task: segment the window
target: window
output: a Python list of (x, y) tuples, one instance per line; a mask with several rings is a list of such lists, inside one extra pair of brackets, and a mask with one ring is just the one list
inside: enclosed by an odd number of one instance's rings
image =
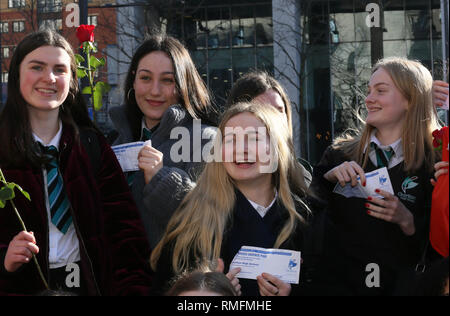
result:
[(25, 22), (23, 21), (13, 21), (12, 23), (13, 28), (13, 32), (23, 32), (25, 29)]
[(9, 47), (2, 47), (1, 51), (2, 57), (3, 58), (9, 58)]
[(88, 25), (92, 25), (97, 26), (97, 16), (95, 15), (90, 15), (89, 17), (88, 15), (87, 23)]
[(58, 31), (61, 30), (62, 30), (62, 19), (45, 19), (41, 21), (40, 28), (47, 28)]
[(8, 33), (9, 29), (9, 23), (7, 22), (0, 22), (0, 33)]
[(39, 0), (38, 3), (38, 8), (39, 12), (58, 12), (62, 10), (62, 1), (60, 0)]
[(271, 1), (255, 1), (257, 4), (236, 0), (230, 1), (202, 1), (209, 4), (213, 2), (218, 5), (207, 6), (196, 8), (188, 8), (181, 22), (166, 20), (167, 31), (182, 39), (191, 53), (200, 74), (216, 98), (218, 104), (223, 105), (227, 97), (227, 93), (238, 78), (250, 69), (260, 69), (272, 73), (274, 69), (273, 62), (273, 26)]
[(10, 8), (14, 8), (25, 7), (26, 3), (26, 0), (9, 0), (8, 3), (8, 7)]
[(8, 72), (2, 72), (1, 81), (3, 83), (7, 83), (8, 81)]

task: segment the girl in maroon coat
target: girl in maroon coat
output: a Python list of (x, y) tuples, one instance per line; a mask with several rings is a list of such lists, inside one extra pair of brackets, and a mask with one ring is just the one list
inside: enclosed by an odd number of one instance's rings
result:
[[(75, 57), (69, 44), (63, 37), (50, 31), (41, 31), (29, 35), (17, 46), (10, 64), (7, 102), (0, 116), (0, 166), (7, 181), (16, 183), (30, 194), (31, 202), (18, 193), (14, 201), (29, 231), (22, 231), (10, 202), (4, 209), (0, 209), (0, 295), (20, 294), (35, 294), (44, 290), (45, 286), (31, 257), (36, 256), (46, 281), (53, 290), (69, 290), (84, 295), (112, 295), (147, 294), (150, 287), (149, 267), (147, 262), (150, 252), (139, 216), (126, 182), (115, 156), (101, 134), (97, 132), (89, 119), (77, 85)], [(94, 155), (79, 139), (87, 134), (91, 144), (97, 148), (98, 155)], [(54, 159), (46, 148), (51, 146), (55, 154)]]

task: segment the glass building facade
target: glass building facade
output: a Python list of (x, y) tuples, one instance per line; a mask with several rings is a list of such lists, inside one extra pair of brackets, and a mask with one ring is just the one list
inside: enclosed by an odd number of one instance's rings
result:
[[(188, 47), (202, 76), (214, 95), (218, 105), (223, 104), (229, 90), (238, 77), (250, 69), (265, 69), (287, 86), (293, 80), (284, 74), (288, 67), (297, 68), (290, 72), (297, 76), (299, 93), (290, 94), (294, 112), (298, 113), (294, 126), (299, 130), (295, 140), (299, 155), (316, 164), (325, 149), (335, 137), (358, 125), (358, 115), (364, 116), (364, 100), (372, 65), (380, 57), (401, 56), (419, 60), (429, 68), (435, 79), (443, 79), (443, 63), (441, 5), (439, 0), (400, 0), (378, 1), (344, 0), (274, 0), (269, 2), (253, 1), (186, 1), (179, 19), (167, 24), (167, 32), (183, 40)], [(291, 27), (293, 39), (278, 45), (292, 46), (287, 61), (301, 61), (284, 66), (277, 61), (280, 56), (274, 53), (274, 42), (276, 46), (280, 35), (273, 31), (274, 24), (287, 25), (296, 21)], [(379, 7), (379, 28), (372, 27), (368, 20), (375, 22), (376, 12), (367, 12), (369, 4)], [(273, 20), (275, 7), (293, 8), (277, 16), (277, 20)], [(285, 46), (277, 51), (288, 51)]]
[[(108, 59), (108, 80), (113, 88), (104, 104), (111, 106), (119, 105), (123, 99), (122, 85), (133, 52), (151, 29), (155, 26), (180, 39), (188, 48), (202, 77), (212, 93), (217, 104), (222, 107), (233, 84), (243, 73), (253, 69), (263, 69), (274, 75), (286, 89), (292, 102), (294, 134), (296, 153), (313, 164), (317, 163), (326, 147), (340, 134), (358, 125), (357, 113), (364, 116), (364, 100), (373, 63), (379, 58), (391, 56), (401, 56), (419, 60), (429, 68), (435, 79), (444, 79), (443, 40), (443, 22), (449, 22), (442, 18), (441, 2), (446, 2), (448, 7), (448, 0), (221, 0), (173, 0), (167, 1), (131, 0), (119, 0), (108, 7), (116, 7), (117, 26), (116, 31), (117, 41), (105, 44), (107, 48), (102, 51)], [(6, 28), (13, 29), (13, 24), (6, 25), (7, 18), (1, 26), (0, 40), (5, 44)], [(95, 17), (102, 17), (102, 1), (97, 1)], [(112, 128), (107, 119), (105, 106), (105, 130)], [(38, 1), (58, 5), (62, 1)], [(2, 73), (2, 83), (7, 82), (6, 73)], [(379, 27), (373, 27), (372, 22), (379, 22)], [(367, 12), (375, 6), (379, 11)]]
[(303, 84), (307, 91), (303, 104), (309, 115), (309, 122), (305, 122), (306, 117), (300, 118), (303, 125), (302, 131), (307, 134), (301, 139), (308, 157), (313, 162), (317, 162), (326, 146), (330, 143), (331, 139), (358, 125), (357, 114), (364, 114), (364, 101), (372, 65), (379, 57), (400, 56), (421, 61), (432, 73), (435, 79), (443, 79), (442, 22), (440, 12), (440, 1), (432, 0), (404, 0), (382, 1), (375, 3), (380, 9), (379, 26), (381, 35), (377, 35), (369, 15), (366, 11), (367, 5), (376, 1), (341, 0), (339, 1), (311, 1), (304, 14), (308, 21), (309, 37), (307, 44), (312, 53), (307, 55), (305, 69), (310, 75), (306, 75)]
[(263, 69), (273, 74), (273, 56), (272, 5), (271, 1), (216, 1), (187, 1), (178, 19), (165, 21), (166, 32), (183, 40), (191, 53), (199, 72), (212, 92), (218, 105), (223, 105), (231, 86), (242, 74), (250, 69)]

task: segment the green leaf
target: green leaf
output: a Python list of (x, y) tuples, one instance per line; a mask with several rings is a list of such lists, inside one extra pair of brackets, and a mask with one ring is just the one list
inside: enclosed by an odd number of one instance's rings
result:
[(89, 86), (87, 86), (83, 88), (81, 93), (83, 94), (90, 95), (92, 94), (91, 87)]
[(100, 89), (95, 89), (93, 95), (93, 101), (94, 109), (95, 111), (99, 111), (101, 109), (102, 105), (102, 99), (103, 95)]
[(1, 188), (0, 191), (0, 200), (5, 201), (13, 199), (15, 196), (14, 189), (10, 187), (9, 183), (8, 185)]
[(25, 191), (18, 185), (14, 183), (9, 183), (15, 186), (14, 187), (18, 189), (25, 197), (26, 198), (30, 201), (31, 201), (31, 199), (29, 193)]
[(97, 68), (105, 65), (105, 59), (103, 58), (99, 59), (94, 56), (91, 56), (90, 59), (90, 65), (94, 70), (97, 69)]
[(29, 193), (25, 191), (18, 185), (14, 183), (7, 183), (5, 186), (0, 189), (0, 200), (6, 201), (7, 200), (11, 200), (15, 198), (15, 194), (14, 189), (16, 189), (16, 188), (29, 200), (31, 200), (30, 197)]
[(6, 204), (5, 201), (4, 201), (0, 199), (0, 208), (4, 208)]
[(104, 94), (108, 93), (111, 89), (111, 86), (108, 84), (104, 82), (100, 81), (98, 81), (95, 86), (95, 90), (97, 90), (101, 93)]
[(79, 54), (75, 54), (75, 56), (77, 64), (80, 64), (85, 62), (85, 61), (84, 57)]
[(86, 70), (82, 69), (79, 69), (78, 67), (77, 72), (77, 76), (79, 79), (83, 78), (87, 76)]

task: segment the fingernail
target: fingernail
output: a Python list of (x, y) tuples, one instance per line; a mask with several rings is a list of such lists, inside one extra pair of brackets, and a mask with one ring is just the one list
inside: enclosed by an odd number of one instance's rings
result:
[(364, 182), (363, 184), (364, 188), (366, 186), (366, 182)]
[(366, 212), (369, 216), (371, 213), (368, 209)]
[(378, 193), (381, 191), (378, 189), (376, 189), (375, 192)]
[(372, 197), (370, 196), (366, 199), (370, 201), (372, 200)]
[(366, 203), (365, 206), (365, 207), (370, 208), (370, 204)]

